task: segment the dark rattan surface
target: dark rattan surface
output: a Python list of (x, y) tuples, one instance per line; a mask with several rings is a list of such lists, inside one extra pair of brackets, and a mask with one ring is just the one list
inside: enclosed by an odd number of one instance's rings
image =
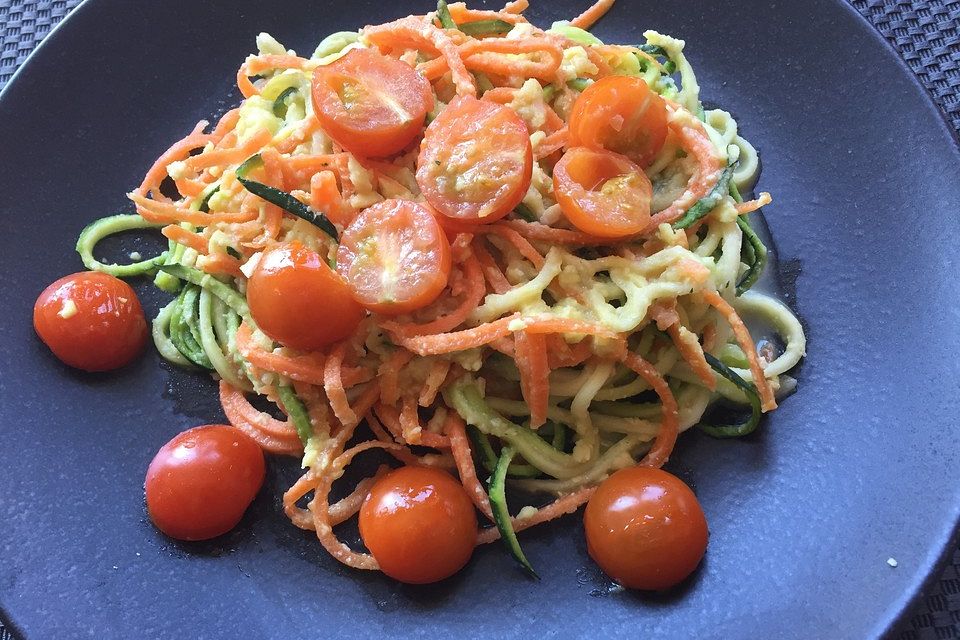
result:
[[(912, 69), (958, 132), (960, 132), (960, 0), (849, 0), (856, 9), (881, 33)], [(81, 0), (0, 0), (0, 89), (5, 84), (30, 53), (60, 20), (79, 4)], [(913, 615), (905, 621), (898, 635), (900, 640), (919, 640), (960, 638), (960, 550), (957, 550), (943, 573), (924, 594)], [(0, 640), (13, 640), (11, 636), (0, 625)]]

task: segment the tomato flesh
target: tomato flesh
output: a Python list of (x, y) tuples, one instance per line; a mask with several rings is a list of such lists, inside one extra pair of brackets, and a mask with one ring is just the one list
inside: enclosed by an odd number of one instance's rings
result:
[(408, 466), (394, 470), (376, 482), (362, 505), (359, 516), (359, 529), (364, 543), (377, 561), (384, 573), (404, 583), (423, 584), (439, 581), (459, 571), (471, 557), (477, 538), (477, 519), (473, 505), (461, 484), (444, 471), (432, 468)]
[(147, 340), (148, 331), (142, 308), (136, 294), (128, 284), (110, 275), (97, 272), (81, 272), (64, 277), (51, 284), (40, 294), (34, 306), (33, 322), (36, 333), (58, 358), (69, 366), (88, 371), (105, 371), (121, 367), (133, 360), (142, 350)]
[(312, 84), (312, 97), (316, 116), (324, 131), (345, 149), (361, 156), (383, 157), (395, 154), (413, 142), (423, 129), (426, 115), (433, 107), (433, 94), (427, 80), (404, 62), (385, 56), (370, 49), (355, 49), (328, 65), (319, 67), (314, 72)]
[(647, 227), (651, 218), (652, 185), (642, 169), (625, 157), (608, 151), (576, 147), (566, 152), (554, 168), (554, 195), (566, 218), (581, 231), (603, 238), (617, 238), (639, 233)]
[(618, 471), (602, 482), (588, 503), (583, 517), (589, 554), (610, 577), (629, 588), (645, 590), (665, 590), (681, 582), (697, 567), (705, 552), (708, 534), (706, 520), (695, 495), (683, 481), (663, 470), (638, 466)]
[(160, 531), (172, 538), (189, 541), (210, 539), (226, 533), (237, 524), (261, 487), (265, 473), (264, 457), (258, 445), (242, 432), (228, 425), (206, 425), (190, 429), (174, 437), (158, 451), (148, 468), (145, 483), (146, 504), (151, 520)]
[(418, 160), (416, 179), (427, 202), (443, 215), (464, 221), (493, 222), (503, 217), (519, 204), (530, 185), (533, 159), (532, 149), (526, 125), (512, 109), (492, 102), (462, 95), (453, 100), (426, 129)]
[(262, 254), (247, 286), (247, 299), (253, 319), (264, 333), (285, 346), (307, 351), (316, 350), (350, 336), (365, 315), (365, 310), (354, 301), (345, 283), (316, 252), (295, 242), (275, 246)]
[(662, 148), (667, 134), (667, 115), (666, 106), (662, 98), (648, 87), (645, 81), (639, 78), (624, 76), (611, 76), (602, 79), (587, 87), (576, 100), (571, 110), (569, 121), (570, 145), (605, 149), (625, 155), (641, 166), (647, 166)]
[(370, 310), (384, 314), (399, 314), (423, 307), (436, 299), (446, 286), (451, 268), (451, 251), (447, 237), (433, 213), (423, 205), (415, 202), (398, 200), (386, 200), (363, 210), (343, 232), (337, 258), (337, 269), (349, 287), (355, 300)]

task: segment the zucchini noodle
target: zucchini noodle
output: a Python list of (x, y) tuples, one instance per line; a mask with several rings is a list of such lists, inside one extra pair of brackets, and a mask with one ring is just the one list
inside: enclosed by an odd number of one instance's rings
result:
[[(486, 11), (461, 30), (473, 9), (441, 3), (437, 12), (328, 36), (304, 59), (265, 33), (257, 37), (257, 51), (243, 62), (236, 79), (244, 100), (211, 128), (203, 123), (169, 149), (130, 195), (138, 214), (108, 216), (83, 229), (76, 246), (86, 268), (121, 276), (148, 276), (173, 297), (153, 319), (152, 337), (160, 355), (175, 366), (204, 369), (220, 381), (221, 400), (231, 421), (270, 452), (299, 456), (306, 473), (284, 496), (285, 509), (298, 526), (315, 529), (324, 547), (349, 566), (377, 568), (372, 556), (354, 553), (335, 538), (327, 492), (357, 451), (384, 447), (399, 460), (457, 468), (465, 485), (505, 537), (515, 542), (500, 483), (563, 498), (594, 487), (614, 471), (637, 463), (660, 467), (670, 454), (676, 434), (698, 424), (718, 438), (747, 434), (797, 381), (787, 375), (805, 354), (804, 329), (789, 307), (772, 296), (750, 290), (765, 265), (766, 249), (748, 219), (769, 197), (743, 203), (740, 193), (757, 180), (759, 156), (728, 111), (702, 108), (699, 84), (679, 39), (646, 30), (644, 44), (606, 45), (597, 36), (563, 21), (542, 32), (518, 13)], [(457, 96), (475, 96), (507, 106), (526, 126), (533, 154), (530, 183), (517, 193), (515, 210), (492, 220), (447, 219), (434, 213), (452, 247), (448, 282), (433, 302), (392, 317), (365, 311), (353, 334), (318, 351), (296, 350), (268, 336), (266, 319), (261, 330), (246, 294), (249, 280), (270, 248), (297, 242), (337, 269), (338, 244), (360, 212), (386, 200), (423, 201), (421, 166), (423, 131), (399, 153), (371, 160), (342, 147), (315, 111), (311, 80), (316, 69), (360, 55), (355, 48), (388, 56), (417, 70), (429, 85), (432, 101), (423, 126), (436, 122)], [(632, 77), (664, 114), (662, 142), (636, 169), (650, 184), (648, 226), (641, 232), (609, 238), (590, 234), (570, 216), (553, 169), (571, 148), (571, 113), (580, 95), (609, 76)], [(127, 265), (107, 264), (94, 258), (96, 243), (113, 233), (162, 228), (170, 248), (154, 257)], [(710, 406), (726, 401), (752, 412), (748, 421), (718, 426), (702, 422)], [(780, 354), (759, 353), (740, 315), (779, 335), (785, 347)], [(488, 495), (477, 479), (465, 429), (474, 431), (476, 453), (499, 481)], [(246, 404), (245, 393), (275, 401), (289, 420), (269, 422)], [(159, 192), (172, 181), (181, 196), (170, 199)], [(359, 448), (343, 453), (353, 436), (367, 439)], [(381, 275), (385, 282), (405, 269), (400, 255), (396, 271)], [(296, 505), (302, 498), (312, 499), (310, 510)]]

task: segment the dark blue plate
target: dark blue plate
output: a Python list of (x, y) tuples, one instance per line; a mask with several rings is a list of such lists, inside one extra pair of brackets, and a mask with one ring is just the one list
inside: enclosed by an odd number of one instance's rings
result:
[[(615, 591), (588, 561), (578, 516), (523, 535), (525, 549), (544, 580), (536, 584), (523, 576), (499, 547), (483, 548), (461, 575), (431, 588), (412, 588), (337, 565), (310, 536), (287, 523), (278, 502), (294, 470), (272, 461), (267, 485), (240, 527), (225, 538), (202, 546), (179, 546), (157, 534), (145, 518), (141, 486), (145, 468), (157, 447), (185, 427), (222, 419), (209, 379), (168, 370), (152, 352), (122, 372), (92, 377), (63, 368), (34, 337), (30, 324), (32, 301), (49, 280), (82, 268), (72, 248), (79, 230), (94, 217), (127, 208), (123, 193), (136, 185), (156, 155), (199, 120), (236, 103), (232, 77), (263, 29), (304, 53), (327, 33), (430, 9), (427, 2), (226, 2), (89, 0), (41, 46), (0, 98), (0, 314), (0, 600), (4, 621), (25, 638), (174, 638), (359, 636), (567, 637), (572, 636), (860, 638), (889, 630), (925, 582), (953, 535), (960, 511), (957, 335), (960, 156), (951, 132), (911, 73), (863, 20), (839, 0), (770, 3), (759, 0), (715, 3), (621, 1), (596, 30), (610, 42), (636, 42), (647, 27), (685, 38), (706, 98), (731, 109), (764, 156), (762, 187), (776, 197), (766, 213), (792, 300), (809, 331), (809, 349), (798, 393), (769, 418), (756, 438), (720, 442), (691, 433), (684, 437), (671, 467), (695, 487), (711, 524), (710, 548), (703, 566), (679, 592), (653, 597)], [(530, 14), (541, 24), (576, 14), (588, 1), (540, 0)]]

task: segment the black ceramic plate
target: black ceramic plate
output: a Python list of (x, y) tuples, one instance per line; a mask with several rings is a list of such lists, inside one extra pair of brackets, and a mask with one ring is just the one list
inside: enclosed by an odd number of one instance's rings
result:
[[(412, 588), (340, 566), (282, 516), (278, 498), (292, 470), (272, 462), (267, 485), (243, 524), (226, 538), (200, 547), (181, 547), (158, 535), (145, 518), (141, 487), (144, 470), (157, 447), (186, 426), (221, 419), (211, 381), (166, 369), (152, 353), (120, 373), (83, 376), (60, 365), (35, 338), (29, 322), (33, 300), (50, 280), (81, 268), (72, 248), (78, 231), (94, 217), (125, 208), (124, 196), (158, 153), (200, 119), (236, 102), (231, 78), (263, 29), (305, 53), (325, 34), (430, 9), (425, 2), (226, 2), (89, 0), (44, 43), (0, 98), (0, 314), (0, 604), (5, 621), (25, 638), (171, 638), (361, 636), (567, 637), (572, 636), (863, 638), (887, 631), (930, 575), (953, 534), (960, 510), (957, 334), (960, 159), (954, 137), (914, 77), (864, 21), (838, 0), (621, 3), (598, 25), (597, 34), (613, 42), (634, 42), (650, 27), (685, 39), (705, 97), (733, 111), (764, 159), (761, 187), (776, 194), (766, 213), (792, 303), (809, 329), (809, 349), (799, 389), (752, 439), (719, 442), (691, 433), (684, 437), (670, 467), (695, 487), (711, 524), (710, 548), (703, 566), (679, 592), (659, 598), (616, 592), (588, 561), (577, 516), (523, 535), (526, 550), (543, 579), (535, 584), (523, 576), (499, 547), (483, 548), (460, 576), (433, 588)], [(530, 13), (540, 24), (574, 15), (587, 2), (541, 0)]]

